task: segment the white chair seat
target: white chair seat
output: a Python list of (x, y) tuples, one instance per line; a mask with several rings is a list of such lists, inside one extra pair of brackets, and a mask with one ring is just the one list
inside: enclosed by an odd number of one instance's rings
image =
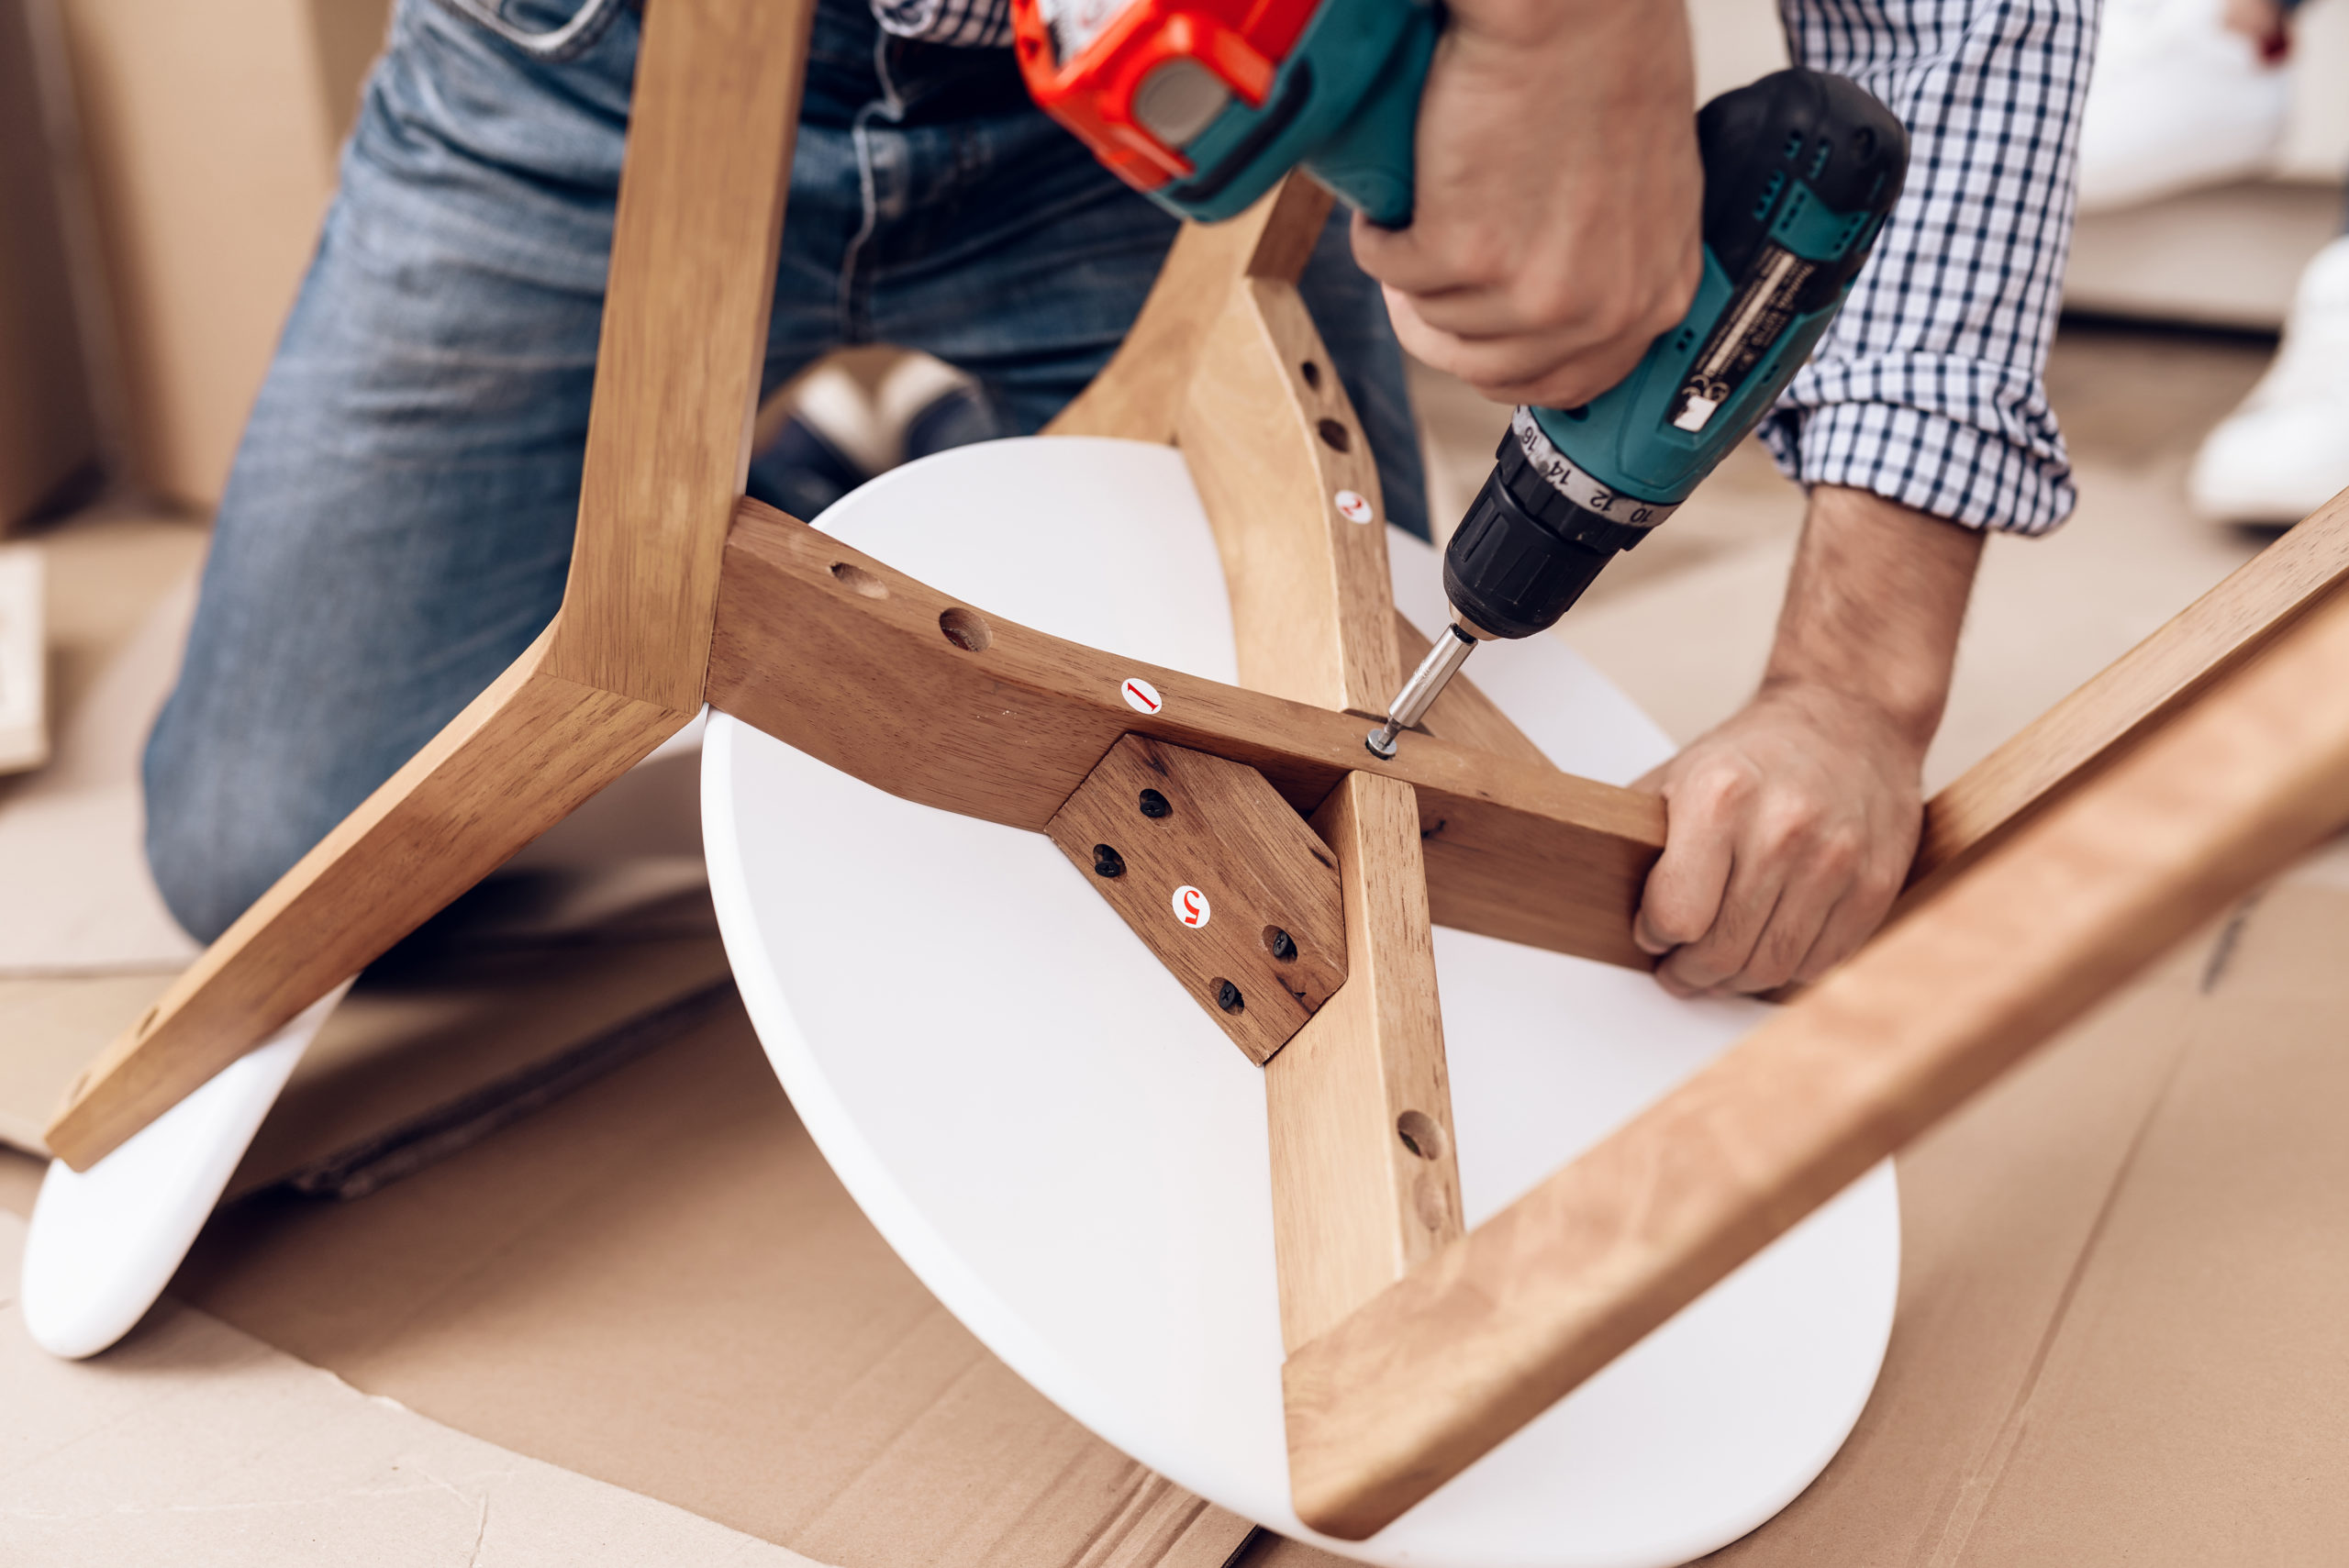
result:
[[(730, 958), (764, 1048), (811, 1134), (875, 1226), (948, 1308), (1020, 1374), (1092, 1431), (1184, 1486), (1263, 1525), (1371, 1562), (1472, 1568), (1647, 1568), (1702, 1555), (1759, 1525), (1805, 1487), (1842, 1443), (1872, 1388), (1892, 1323), (1899, 1242), (1896, 1187), (1888, 1162), (1862, 1180), (1553, 1408), (1367, 1543), (1328, 1541), (1292, 1515), (1285, 1456), (1265, 1117), (1260, 1071), (1249, 1064), (1045, 838), (896, 799), (721, 715), (708, 728), (702, 803), (711, 879)], [(1058, 438), (966, 447), (891, 473), (825, 513), (822, 529), (984, 611), (1098, 648), (1228, 683), (1235, 679), (1230, 616), (1213, 540), (1181, 458), (1170, 448)], [(1436, 946), (1466, 1217), (1481, 1221), (1669, 1088), (1765, 1016), (1758, 1003), (1675, 1003), (1645, 975), (1442, 929)], [(1468, 672), (1563, 768), (1626, 782), (1669, 752), (1664, 735), (1559, 640), (1542, 638), (1486, 651)], [(1434, 553), (1393, 532), (1397, 603), (1426, 631), (1444, 614)]]

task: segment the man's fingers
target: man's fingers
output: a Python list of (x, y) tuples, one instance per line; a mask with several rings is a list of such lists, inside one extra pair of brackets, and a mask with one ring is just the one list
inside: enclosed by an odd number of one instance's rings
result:
[[(1508, 276), (1508, 269), (1498, 264), (1491, 247), (1464, 235), (1453, 235), (1450, 244), (1430, 243), (1428, 228), (1385, 228), (1356, 212), (1352, 222), (1351, 237), (1355, 261), (1366, 274), (1388, 287), (1416, 297), (1499, 284)], [(1462, 265), (1463, 253), (1477, 258), (1479, 264), (1472, 268)]]
[(1651, 955), (1662, 955), (1704, 936), (1713, 926), (1733, 868), (1734, 819), (1759, 783), (1731, 769), (1703, 779), (1685, 782), (1668, 794), (1667, 845), (1647, 878), (1633, 929), (1635, 943)]
[(1741, 967), (1716, 988), (1743, 994), (1756, 994), (1776, 990), (1794, 979), (1834, 911), (1842, 905), (1846, 880), (1798, 873), (1786, 886)]
[(1645, 344), (1594, 344), (1581, 333), (1563, 330), (1506, 338), (1470, 340), (1430, 326), (1412, 304), (1390, 295), (1390, 316), (1399, 342), (1414, 357), (1463, 381), (1494, 401), (1525, 402), (1562, 383), (1575, 395), (1573, 401), (1558, 405), (1570, 407), (1595, 395), (1620, 378), (1635, 364)]
[(1789, 978), (1802, 984), (1813, 983), (1849, 956), (1877, 929), (1898, 896), (1905, 871), (1873, 865), (1846, 888)]
[(1759, 935), (1744, 964), (1725, 983), (1726, 988), (1747, 994), (1774, 990), (1792, 981), (1816, 945), (1827, 923), (1859, 880), (1867, 862), (1870, 841), (1864, 820), (1837, 815), (1818, 802), (1782, 804), (1757, 826), (1758, 852), (1784, 869), (1786, 885), (1765, 929)]
[(1455, 376), (1492, 400), (1547, 406), (1577, 406), (1618, 384), (1635, 367), (1655, 336), (1645, 317), (1606, 315), (1534, 330), (1510, 325), (1512, 307), (1494, 295), (1471, 291), (1438, 297), (1407, 296), (1390, 288), (1386, 295), (1398, 339), (1415, 358)]
[(1745, 969), (1776, 910), (1784, 887), (1781, 867), (1741, 862), (1732, 874), (1711, 927), (1698, 939), (1675, 949), (1658, 968), (1657, 976), (1670, 993), (1685, 997), (1705, 995), (1721, 988)]
[[(1869, 840), (1861, 822), (1837, 819), (1814, 799), (1765, 796), (1762, 778), (1751, 769), (1715, 767), (1678, 781), (1672, 795), (1665, 860), (1684, 842), (1692, 851), (1686, 863), (1700, 863), (1694, 840), (1726, 840), (1734, 844), (1727, 880), (1701, 932), (1693, 930), (1698, 903), (1670, 882), (1646, 901), (1634, 937), (1650, 951), (1650, 939), (1678, 937), (1657, 976), (1675, 995), (1720, 991), (1749, 993), (1773, 990), (1794, 979), (1863, 872)], [(1648, 920), (1646, 904), (1657, 905), (1657, 918)]]

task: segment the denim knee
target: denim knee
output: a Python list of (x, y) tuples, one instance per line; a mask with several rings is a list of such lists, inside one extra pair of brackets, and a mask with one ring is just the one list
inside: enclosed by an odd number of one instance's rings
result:
[(182, 722), (167, 708), (150, 739), (143, 763), (148, 862), (156, 886), (173, 918), (196, 940), (211, 942), (293, 864), (320, 834), (284, 809), (256, 809), (252, 795), (282, 793), (283, 780), (273, 789), (254, 777), (253, 761), (233, 736)]

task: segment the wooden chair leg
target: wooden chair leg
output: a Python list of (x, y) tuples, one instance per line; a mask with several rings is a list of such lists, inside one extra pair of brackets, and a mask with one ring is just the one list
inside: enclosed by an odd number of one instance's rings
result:
[(1400, 684), (1404, 668), (1397, 652), (1383, 504), (1375, 457), (1296, 286), (1284, 279), (1241, 278), (1201, 335), (1192, 384), (1177, 416), (1177, 437), (1216, 535), (1233, 608), (1241, 684), (1252, 688), (1321, 706), (1375, 716)]
[(1267, 276), (1293, 283), (1302, 271), (1331, 207), (1328, 192), (1305, 178), (1293, 176), (1249, 211), (1223, 224), (1184, 226), (1127, 338), (1102, 373), (1044, 428), (1047, 435), (1113, 437), (1162, 443), (1174, 440), (1182, 405), (1191, 385), (1200, 341), (1208, 325), (1219, 315), (1237, 278)]
[(1904, 910), (1993, 848), (2011, 833), (2164, 728), (2213, 684), (2258, 657), (2282, 634), (2349, 584), (2349, 492), (2312, 514), (2135, 647), (1946, 786), (1929, 802)]
[(1293, 1351), (1319, 1336), (1462, 1234), (1464, 1224), (1415, 792), (1399, 780), (1359, 773), (1347, 775), (1312, 820), (1337, 855), (1347, 924), (1348, 979), (1264, 1070), (1273, 1170), (1275, 1233), (1284, 1344)]
[(2266, 656), (2175, 710), (2153, 735), (2043, 813), (1789, 1007), (1630, 1123), (1289, 1359), (1285, 1372), (1293, 1484), (1301, 1518), (1333, 1535), (1361, 1540), (1432, 1491), (2218, 912), (2349, 820), (2349, 600), (2335, 598), (2275, 636)]
[(45, 1135), (53, 1151), (84, 1170), (633, 764), (700, 709), (726, 539), (745, 479), (814, 0), (665, 0), (649, 10), (640, 48), (584, 461), (579, 524), (562, 614), (525, 656), (282, 880), (83, 1076)]
[[(1181, 319), (1184, 351), (1146, 377), (1120, 359), (1103, 375), (1108, 390), (1080, 418), (1115, 409), (1129, 434), (1155, 440), (1167, 416), (1215, 531), (1230, 594), (1241, 684), (1319, 709), (1377, 712), (1401, 679), (1399, 643), (1419, 642), (1393, 608), (1375, 460), (1294, 284), (1328, 210), (1327, 198), (1296, 179), (1220, 238), (1186, 236), (1151, 303), (1164, 319)], [(1337, 855), (1346, 929), (1346, 981), (1264, 1066), (1272, 1160), (1276, 1257), (1284, 1340), (1292, 1350), (1311, 1341), (1461, 1236), (1464, 1225), (1437, 992), (1419, 791), (1404, 780), (1357, 770), (1344, 774), (1316, 810), (1312, 826)], [(1475, 693), (1460, 691), (1443, 720), (1538, 760), (1529, 742)]]
[(545, 637), (286, 874), (197, 960), (152, 1009), (82, 1074), (45, 1136), (53, 1154), (83, 1171), (407, 933), (678, 730), (693, 716), (548, 675), (541, 666), (551, 637)]

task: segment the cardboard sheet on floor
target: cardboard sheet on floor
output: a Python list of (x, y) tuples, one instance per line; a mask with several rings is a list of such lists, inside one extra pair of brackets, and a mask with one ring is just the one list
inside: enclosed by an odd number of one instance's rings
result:
[(25, 1229), (20, 1219), (0, 1215), (0, 1403), (11, 1415), (0, 1428), (0, 1561), (72, 1568), (153, 1562), (182, 1568), (239, 1568), (300, 1562), (367, 1563), (372, 1568), (428, 1568), (462, 1562), (520, 1568), (568, 1568), (589, 1562), (610, 1568), (806, 1568), (808, 1559), (672, 1507), (489, 1444), (357, 1390), (196, 1310), (167, 1301), (133, 1344), (95, 1363), (58, 1362), (31, 1346), (16, 1307), (16, 1269)]
[(90, 689), (55, 720), (54, 748), (49, 764), (0, 796), (0, 977), (174, 970), (190, 961), (198, 950), (170, 917), (146, 867), (138, 764), (147, 733), (173, 684), (195, 593), (192, 578), (164, 598)]
[(848, 1568), (1221, 1568), (1249, 1530), (1108, 1448), (1030, 1391), (935, 1303), (857, 1211), (795, 1119), (737, 1005), (688, 1033), (467, 1151), (354, 1202), (323, 1203), (276, 1188), (223, 1212), (200, 1242), (174, 1291), (269, 1342), (450, 1425)]
[[(176, 1289), (245, 1330), (463, 1431), (667, 1502), (830, 1563), (1216, 1565), (1238, 1528), (1105, 1448), (1022, 1385), (937, 1307), (856, 1212), (793, 1118), (732, 1005), (685, 1035), (473, 1148), (354, 1203), (262, 1193), (216, 1219)], [(2349, 887), (2328, 861), (2304, 870), (2210, 931), (1905, 1154), (1902, 1311), (1878, 1391), (1842, 1455), (1779, 1518), (1717, 1556), (1733, 1568), (2019, 1568), (2033, 1563), (2321, 1562), (2349, 1527), (2349, 1327), (2337, 1309), (2349, 1278), (2339, 1195), (2349, 1187), (2339, 1020), (2349, 1014)], [(1177, 1529), (1155, 1556), (1102, 1557), (1104, 1542), (1138, 1517)], [(1328, 1568), (1330, 1558), (1287, 1541), (1257, 1540), (1240, 1559), (1246, 1568)]]
[[(543, 942), (451, 937), (421, 942), (371, 972), (319, 1034), (231, 1182), (230, 1197), (286, 1179), (319, 1194), (355, 1195), (482, 1136), (637, 1054), (667, 1042), (731, 992), (729, 971), (699, 887), (637, 912), (636, 919)], [(39, 1155), (41, 1129), (83, 1064), (169, 984), (168, 974), (0, 981), (8, 1049), (0, 1052), (0, 1140)]]

